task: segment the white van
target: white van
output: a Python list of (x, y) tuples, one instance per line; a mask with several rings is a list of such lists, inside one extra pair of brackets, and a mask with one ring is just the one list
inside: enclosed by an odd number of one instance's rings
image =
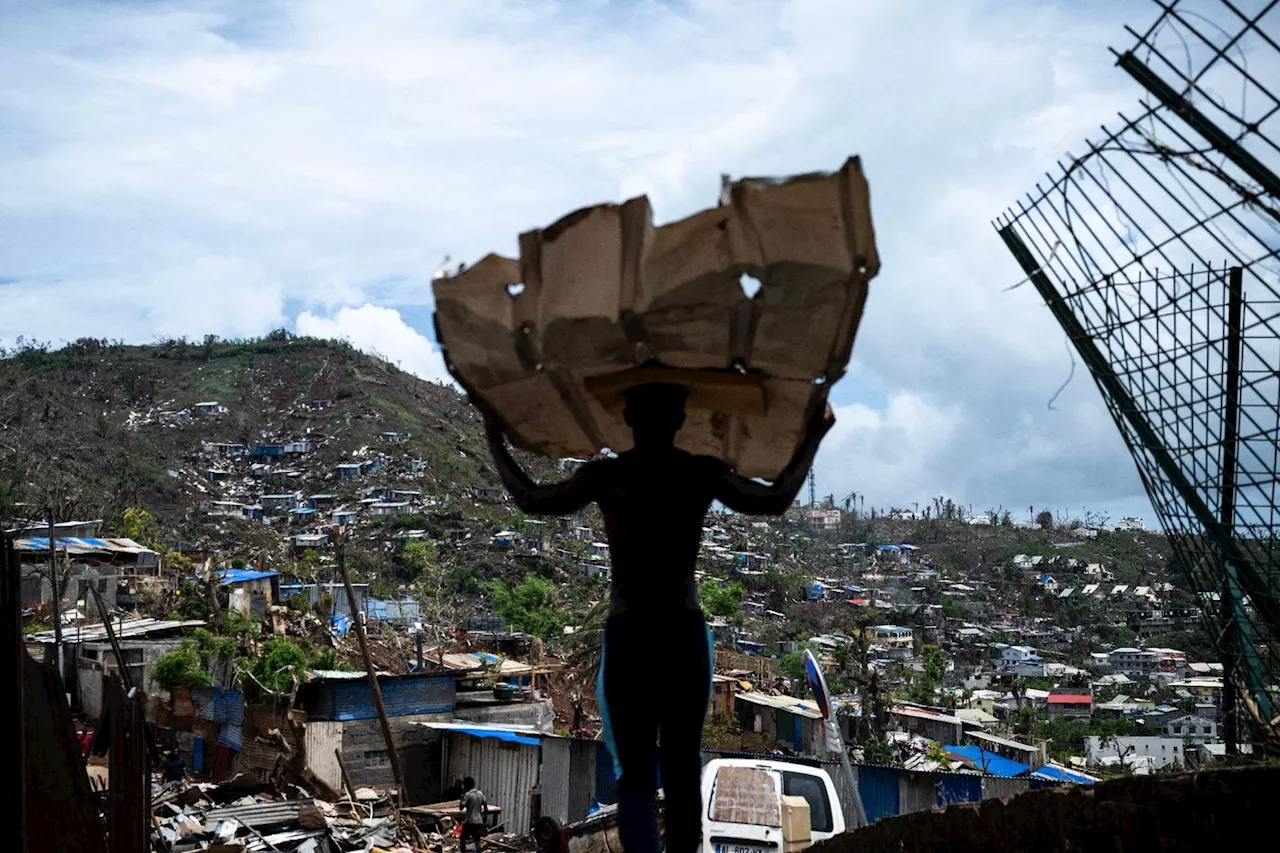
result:
[(787, 853), (782, 831), (782, 796), (801, 796), (808, 802), (812, 843), (824, 840), (845, 831), (845, 820), (834, 783), (829, 775), (820, 768), (766, 759), (714, 759), (703, 768), (701, 780), (704, 808), (702, 853)]

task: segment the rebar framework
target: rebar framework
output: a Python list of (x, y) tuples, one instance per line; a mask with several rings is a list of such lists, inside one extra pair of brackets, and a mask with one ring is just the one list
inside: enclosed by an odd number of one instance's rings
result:
[(1280, 509), (1280, 177), (1280, 101), (1267, 84), (1280, 87), (1280, 0), (1257, 2), (1247, 9), (1228, 0), (1158, 2), (1159, 18), (1124, 53), (1116, 52), (1117, 64), (1148, 92), (1134, 119), (1124, 116), (1080, 157), (1072, 157), (995, 222), (999, 234), (1070, 338), (1103, 395), (1174, 549), (1177, 564), (1218, 646), (1224, 666), (1223, 719), (1229, 753), (1237, 748), (1239, 720), (1250, 720), (1257, 742), (1275, 748), (1280, 700)]

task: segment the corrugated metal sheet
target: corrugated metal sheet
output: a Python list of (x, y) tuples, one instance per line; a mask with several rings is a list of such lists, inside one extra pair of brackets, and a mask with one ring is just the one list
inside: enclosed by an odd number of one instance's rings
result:
[(193, 687), (191, 690), (191, 698), (195, 716), (199, 719), (212, 721), (214, 718), (212, 712), (212, 687)]
[(603, 742), (578, 739), (569, 740), (570, 747), (570, 769), (568, 783), (568, 820), (574, 823), (585, 818), (594, 799), (596, 785), (597, 753), (602, 752), (608, 754)]
[(596, 802), (603, 804), (613, 804), (618, 802), (617, 783), (614, 766), (613, 758), (602, 741), (596, 755), (595, 789), (594, 794)]
[(982, 778), (975, 775), (945, 774), (939, 774), (937, 805), (945, 806), (957, 803), (966, 803), (977, 802), (982, 799)]
[(492, 738), (477, 738), (463, 733), (442, 731), (446, 746), (446, 778), (452, 779), (474, 777), (490, 802), (503, 808), (504, 831), (518, 835), (525, 835), (530, 831), (531, 791), (538, 783), (539, 759), (539, 747), (502, 741)]
[(336, 791), (342, 791), (341, 769), (336, 756), (342, 745), (343, 723), (334, 721), (307, 721), (305, 728), (304, 746), (307, 767), (331, 788)]
[(244, 709), (244, 697), (240, 691), (216, 687), (211, 688), (212, 692), (209, 719), (225, 724), (239, 724), (243, 721)]
[(869, 822), (874, 822), (882, 818), (899, 815), (899, 774), (891, 768), (862, 765), (855, 768), (866, 814)]
[[(284, 710), (262, 705), (246, 705), (244, 709), (242, 728), (242, 747), (238, 762), (241, 769), (256, 771), (265, 778), (271, 774), (281, 760), (287, 761), (302, 745), (296, 742), (294, 727)], [(300, 712), (294, 711), (290, 714), (295, 718), (302, 716)]]
[[(149, 618), (112, 621), (112, 627), (117, 639), (121, 639), (202, 626), (206, 624), (203, 620), (166, 621)], [(105, 627), (100, 623), (77, 626), (69, 626), (63, 629), (63, 642), (68, 644), (102, 642), (108, 639)], [(26, 635), (25, 640), (32, 643), (51, 644), (55, 642), (55, 633), (51, 630)]]
[(982, 783), (982, 799), (1004, 798), (1017, 795), (1030, 790), (1030, 780), (1019, 778), (983, 778)]
[(569, 823), (569, 787), (571, 772), (571, 752), (569, 740), (560, 738), (545, 738), (542, 742), (540, 781), (542, 813), (555, 819), (563, 825)]
[(209, 824), (230, 819), (234, 819), (247, 826), (260, 831), (268, 829), (296, 825), (301, 810), (309, 807), (314, 808), (315, 801), (310, 798), (273, 802), (262, 802), (213, 810), (206, 813), (204, 823)]
[[(448, 713), (454, 710), (456, 681), (452, 676), (379, 679), (379, 684), (388, 716), (401, 716)], [(340, 721), (373, 719), (378, 716), (367, 681), (351, 680), (317, 685), (314, 701), (308, 707), (308, 718), (314, 720)]]
[(938, 790), (937, 773), (915, 773), (892, 771), (898, 773), (899, 797), (898, 814), (907, 814), (934, 808), (938, 803)]
[(242, 751), (242, 731), (241, 724), (237, 723), (221, 723), (219, 726), (218, 744), (226, 746), (237, 751)]

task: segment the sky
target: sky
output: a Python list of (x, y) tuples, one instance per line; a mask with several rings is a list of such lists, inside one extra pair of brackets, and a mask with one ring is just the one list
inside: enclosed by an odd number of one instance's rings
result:
[(1030, 508), (1154, 517), (1124, 445), (1083, 365), (1049, 407), (1074, 367), (1065, 337), (1032, 287), (1009, 288), (1023, 277), (989, 223), (1053, 165), (1142, 95), (1107, 52), (1130, 43), (1123, 24), (1145, 28), (1158, 10), (1146, 0), (946, 0), (635, 0), (546, 0), (422, 3), (405, 0), (169, 2), (0, 0), (0, 342), (97, 337), (143, 343), (170, 336), (255, 336), (283, 326), (308, 335), (342, 337), (429, 380), (447, 379), (432, 330), (430, 279), (446, 257), (470, 262), (490, 251), (516, 255), (516, 236), (579, 207), (648, 194), (660, 224), (716, 204), (722, 172), (738, 177), (829, 170), (858, 153), (869, 181), (882, 270), (872, 285), (850, 373), (831, 390), (838, 421), (817, 458), (818, 495), (862, 495), (866, 507), (922, 507), (941, 494), (979, 512), (1000, 506), (1025, 519)]

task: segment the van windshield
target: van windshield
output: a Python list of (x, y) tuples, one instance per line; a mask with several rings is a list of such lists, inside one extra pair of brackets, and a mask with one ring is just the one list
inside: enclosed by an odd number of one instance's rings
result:
[(713, 821), (772, 827), (781, 827), (781, 805), (777, 775), (767, 770), (751, 767), (728, 767), (718, 768), (710, 806), (710, 816)]
[(833, 819), (825, 784), (821, 778), (810, 774), (784, 771), (782, 775), (784, 794), (788, 796), (802, 796), (808, 802), (810, 811), (810, 826), (812, 832), (833, 832)]

